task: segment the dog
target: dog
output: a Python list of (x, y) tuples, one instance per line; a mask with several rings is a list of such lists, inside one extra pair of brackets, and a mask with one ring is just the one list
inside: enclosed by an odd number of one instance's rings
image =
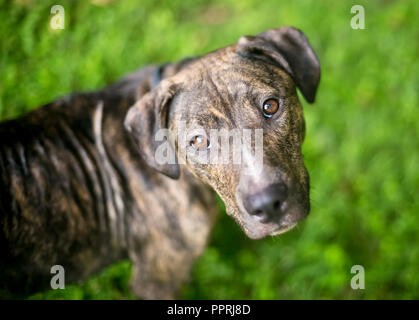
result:
[[(51, 266), (63, 265), (66, 283), (79, 283), (109, 265), (122, 259), (130, 259), (132, 266), (131, 288), (136, 296), (145, 299), (171, 299), (177, 296), (182, 285), (187, 280), (192, 264), (204, 250), (217, 216), (214, 190), (225, 203), (227, 214), (233, 217), (249, 238), (258, 239), (288, 231), (309, 214), (309, 175), (304, 165), (301, 146), (305, 137), (305, 124), (302, 107), (297, 95), (296, 87), (310, 104), (314, 101), (320, 78), (320, 64), (307, 38), (300, 30), (290, 27), (282, 27), (251, 36), (243, 36), (234, 44), (202, 56), (162, 65), (150, 65), (97, 92), (71, 94), (15, 119), (2, 122), (0, 126), (0, 297), (19, 297), (50, 288)], [(183, 140), (165, 137), (164, 141), (157, 141), (156, 134), (164, 128), (177, 133), (182, 122), (189, 128), (220, 129), (262, 129), (263, 165), (257, 168), (251, 151), (257, 147), (242, 148), (243, 155), (240, 163), (207, 164), (196, 161), (195, 156), (209, 151), (214, 142), (206, 134), (197, 134)], [(155, 154), (163, 142), (174, 157), (172, 162), (159, 162)], [(188, 156), (186, 161), (179, 161), (181, 154)]]

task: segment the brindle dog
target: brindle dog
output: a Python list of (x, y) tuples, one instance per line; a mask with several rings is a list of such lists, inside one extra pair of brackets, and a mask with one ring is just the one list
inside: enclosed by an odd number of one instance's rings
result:
[[(241, 37), (238, 43), (200, 57), (160, 66), (149, 66), (98, 92), (69, 95), (18, 118), (0, 123), (0, 295), (4, 297), (24, 295), (49, 288), (51, 277), (50, 268), (57, 264), (64, 266), (66, 283), (79, 282), (112, 263), (129, 257), (133, 264), (132, 287), (134, 293), (141, 298), (174, 298), (187, 278), (192, 264), (204, 249), (217, 212), (212, 190), (216, 191), (226, 204), (227, 213), (235, 219), (249, 237), (256, 239), (285, 232), (309, 214), (309, 178), (303, 162), (301, 147), (305, 134), (303, 111), (296, 92), (297, 86), (308, 102), (313, 102), (320, 77), (319, 62), (307, 39), (301, 31), (289, 26), (252, 36)], [(189, 127), (200, 126), (207, 128), (263, 128), (263, 169), (260, 173), (241, 174), (253, 164), (244, 155), (242, 164), (201, 164), (188, 160), (185, 164), (157, 162), (154, 154), (159, 145), (154, 134), (161, 128), (177, 129), (181, 120)], [(175, 140), (172, 150), (191, 154), (210, 141), (202, 137), (194, 137), (187, 144)]]

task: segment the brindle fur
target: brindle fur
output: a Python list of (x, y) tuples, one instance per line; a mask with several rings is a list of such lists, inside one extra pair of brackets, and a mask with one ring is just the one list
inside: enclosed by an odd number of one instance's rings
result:
[[(64, 265), (67, 283), (80, 282), (112, 263), (127, 258), (133, 262), (132, 290), (140, 298), (173, 298), (187, 279), (191, 265), (204, 249), (216, 217), (212, 188), (224, 199), (228, 211), (251, 238), (267, 236), (266, 227), (254, 226), (243, 213), (241, 196), (250, 192), (249, 184), (256, 190), (281, 178), (293, 189), (292, 201), (293, 207), (285, 222), (297, 221), (309, 214), (308, 175), (303, 163), (301, 146), (305, 133), (303, 113), (296, 92), (295, 82), (309, 100), (313, 100), (318, 79), (306, 79), (316, 85), (303, 89), (294, 67), (275, 63), (275, 57), (267, 59), (246, 47), (256, 38), (242, 37), (239, 43), (200, 57), (162, 66), (149, 66), (98, 92), (72, 94), (18, 118), (0, 123), (0, 297), (22, 296), (50, 287), (50, 267), (57, 264)], [(180, 120), (185, 120), (188, 127), (200, 125), (206, 128), (264, 128), (264, 163), (263, 180), (240, 174), (242, 167), (235, 165), (201, 165), (188, 162), (184, 165), (160, 166), (149, 155), (154, 149), (151, 133), (160, 125), (176, 130)], [(282, 112), (272, 121), (264, 120), (259, 106), (262, 100), (272, 95), (282, 99)], [(282, 28), (275, 31), (285, 33), (296, 29)], [(176, 148), (183, 151), (185, 147), (176, 141)], [(288, 61), (292, 60), (284, 51), (282, 55)]]

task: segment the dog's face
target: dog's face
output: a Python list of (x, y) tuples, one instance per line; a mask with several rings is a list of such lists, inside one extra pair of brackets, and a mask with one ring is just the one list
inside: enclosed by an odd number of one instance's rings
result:
[[(303, 162), (301, 147), (305, 134), (305, 126), (302, 108), (296, 92), (297, 86), (309, 102), (313, 101), (319, 80), (320, 72), (318, 61), (307, 40), (301, 32), (292, 28), (281, 28), (263, 33), (255, 37), (242, 37), (237, 44), (211, 53), (195, 61), (174, 76), (165, 80), (154, 90), (142, 98), (129, 112), (126, 119), (126, 125), (140, 146), (141, 153), (148, 164), (172, 178), (177, 178), (180, 173), (179, 163), (201, 180), (211, 186), (225, 202), (228, 214), (232, 215), (248, 236), (255, 239), (288, 231), (309, 213), (309, 178)], [(143, 140), (154, 139), (157, 130), (167, 126), (174, 135), (169, 143), (176, 158), (169, 165), (155, 159), (159, 143)]]

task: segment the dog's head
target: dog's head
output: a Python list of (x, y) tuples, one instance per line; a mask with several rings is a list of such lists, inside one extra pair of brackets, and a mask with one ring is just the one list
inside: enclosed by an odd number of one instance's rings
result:
[[(249, 237), (256, 239), (285, 232), (309, 214), (309, 177), (303, 162), (301, 147), (305, 134), (305, 125), (302, 108), (296, 92), (297, 86), (308, 102), (313, 103), (320, 77), (319, 61), (302, 31), (289, 27), (265, 31), (257, 36), (245, 36), (240, 38), (237, 44), (215, 51), (195, 60), (173, 76), (164, 80), (153, 90), (141, 98), (128, 112), (125, 125), (139, 146), (141, 156), (150, 166), (172, 178), (178, 179), (182, 166), (215, 190), (225, 202), (228, 214), (233, 216)], [(168, 128), (172, 134), (165, 141), (163, 128)]]

